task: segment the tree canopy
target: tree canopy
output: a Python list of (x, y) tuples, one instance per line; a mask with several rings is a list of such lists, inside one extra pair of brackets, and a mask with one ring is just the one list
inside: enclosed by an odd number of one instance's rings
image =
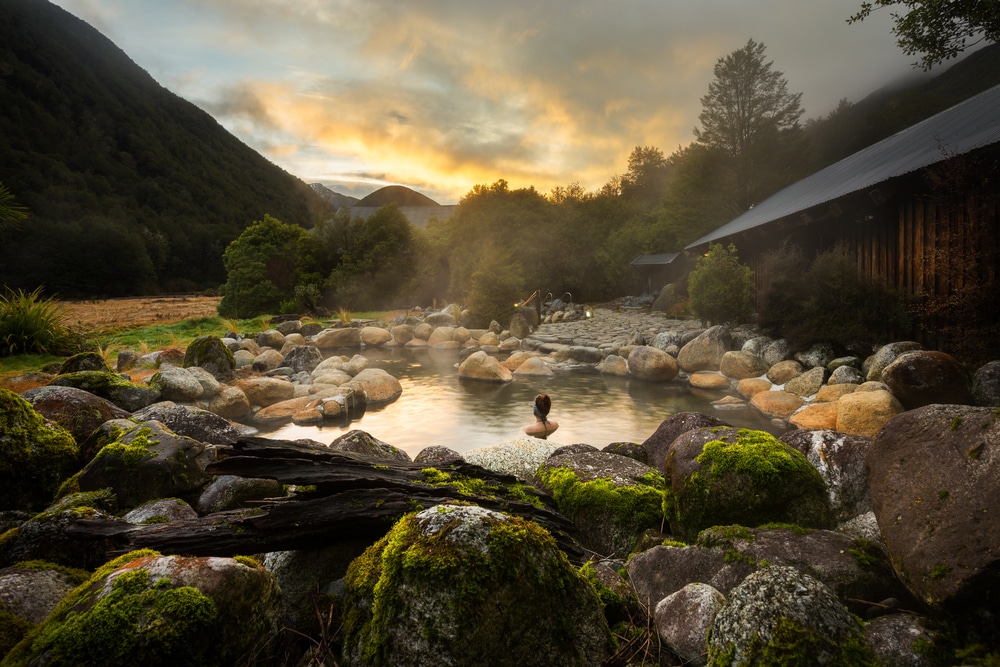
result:
[(920, 55), (920, 59), (913, 65), (929, 70), (937, 64), (956, 57), (970, 47), (983, 42), (997, 42), (1000, 38), (1000, 4), (994, 0), (875, 0), (871, 2), (862, 2), (860, 10), (849, 19), (850, 23), (862, 21), (870, 16), (874, 10), (902, 5), (908, 11), (891, 13), (894, 22), (893, 33), (897, 38), (897, 43), (907, 55)]

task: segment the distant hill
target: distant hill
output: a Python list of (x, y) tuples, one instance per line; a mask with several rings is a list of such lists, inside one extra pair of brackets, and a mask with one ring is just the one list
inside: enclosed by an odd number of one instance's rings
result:
[(332, 206), (335, 210), (342, 207), (355, 205), (359, 200), (355, 197), (338, 193), (324, 185), (319, 183), (313, 183), (309, 185), (321, 198)]
[(166, 89), (91, 26), (45, 0), (0, 0), (0, 180), (30, 212), (32, 217), (0, 239), (0, 282), (18, 289), (42, 285), (63, 296), (113, 296), (199, 290), (217, 286), (225, 280), (222, 251), (248, 224), (269, 214), (285, 222), (310, 227), (322, 205), (321, 198), (302, 181), (286, 173), (237, 139), (205, 112)]
[(368, 208), (372, 207), (377, 208), (390, 203), (395, 203), (401, 207), (440, 206), (437, 202), (424, 195), (404, 186), (395, 185), (380, 188), (357, 202), (355, 206)]

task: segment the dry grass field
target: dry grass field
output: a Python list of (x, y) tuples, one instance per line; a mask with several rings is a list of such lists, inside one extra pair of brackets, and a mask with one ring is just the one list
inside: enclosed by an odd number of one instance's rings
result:
[(114, 299), (95, 301), (61, 302), (67, 313), (64, 324), (78, 330), (89, 332), (101, 332), (168, 324), (192, 318), (216, 316), (220, 297), (189, 296), (191, 297), (150, 297)]

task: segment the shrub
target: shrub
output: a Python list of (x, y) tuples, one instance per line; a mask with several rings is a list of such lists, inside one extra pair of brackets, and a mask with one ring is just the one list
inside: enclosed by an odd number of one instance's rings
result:
[(513, 253), (492, 244), (485, 249), (477, 266), (470, 278), (469, 292), (467, 297), (471, 318), (474, 325), (487, 326), (493, 320), (503, 322), (508, 321), (515, 309), (515, 304), (523, 298), (524, 286), (520, 265), (513, 260)]
[(40, 287), (28, 293), (6, 289), (6, 293), (0, 296), (0, 356), (30, 353), (47, 354), (59, 354), (68, 353), (72, 347), (72, 336), (63, 321), (67, 311), (53, 298), (42, 297)]
[(688, 290), (689, 296), (689, 306), (692, 312), (704, 322), (712, 324), (718, 324), (745, 321), (753, 314), (753, 277), (749, 267), (740, 263), (735, 246), (731, 244), (727, 247), (720, 244), (710, 244), (709, 252), (705, 256), (698, 258), (696, 269), (690, 274)]
[(764, 286), (761, 291), (758, 322), (769, 335), (786, 338), (794, 347), (804, 347), (817, 342), (831, 342), (856, 351), (862, 351), (881, 341), (893, 338), (908, 330), (909, 326), (905, 301), (900, 294), (883, 283), (862, 274), (847, 248), (841, 244), (818, 254), (811, 262), (798, 246), (786, 246), (766, 255), (763, 260)]

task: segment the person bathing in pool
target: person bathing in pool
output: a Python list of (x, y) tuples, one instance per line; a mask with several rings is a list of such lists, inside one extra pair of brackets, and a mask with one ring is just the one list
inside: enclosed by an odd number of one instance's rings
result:
[(546, 394), (538, 394), (533, 401), (533, 411), (536, 421), (532, 424), (524, 428), (524, 432), (528, 435), (542, 439), (546, 439), (548, 435), (556, 431), (560, 425), (556, 422), (548, 419), (548, 415), (551, 407), (551, 398)]

